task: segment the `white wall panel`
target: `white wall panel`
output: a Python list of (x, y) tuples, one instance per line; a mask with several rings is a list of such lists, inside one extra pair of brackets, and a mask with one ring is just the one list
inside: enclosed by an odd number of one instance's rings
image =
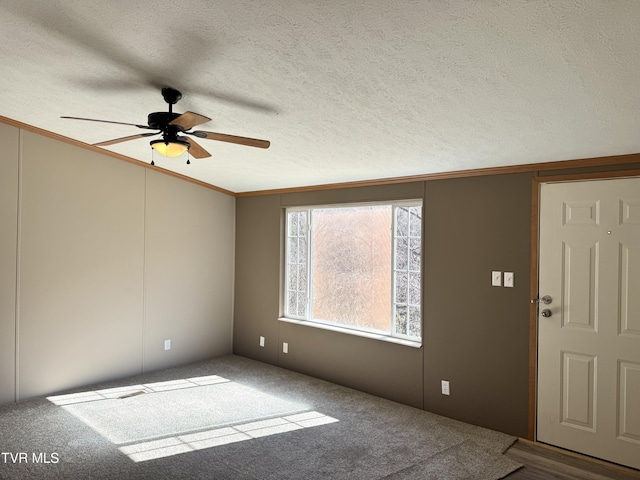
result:
[(18, 328), (18, 360), (19, 398), (25, 398), (102, 380), (141, 372), (142, 363), (142, 292), (144, 245), (144, 169), (130, 164), (28, 132), (23, 132), (22, 176), (20, 304)]
[(0, 144), (2, 148), (0, 152), (0, 404), (11, 402), (15, 400), (15, 318), (16, 296), (16, 266), (17, 226), (18, 192), (18, 162), (19, 132), (17, 128), (6, 125), (0, 123)]
[[(232, 352), (232, 320), (235, 220), (235, 198), (201, 186), (184, 181), (147, 169), (146, 206), (145, 308), (144, 368), (148, 371), (176, 364), (194, 361)], [(164, 350), (164, 340), (171, 340), (171, 350)]]
[[(0, 167), (0, 404), (110, 379), (229, 353), (232, 349), (232, 316), (234, 268), (235, 198), (168, 175), (11, 126), (0, 124), (0, 141), (3, 145)], [(172, 340), (172, 349), (164, 351), (165, 339)]]

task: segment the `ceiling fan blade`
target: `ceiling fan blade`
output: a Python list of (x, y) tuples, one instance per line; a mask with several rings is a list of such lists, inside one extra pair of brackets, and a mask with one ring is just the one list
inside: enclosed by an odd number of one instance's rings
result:
[(145, 137), (156, 135), (161, 132), (149, 132), (147, 133), (143, 133), (115, 139), (105, 141), (93, 144), (95, 146), (106, 146), (124, 142), (135, 139)]
[(66, 119), (70, 119), (88, 121), (115, 124), (134, 126), (139, 128), (146, 129), (153, 129), (147, 125), (134, 124), (130, 123), (121, 122), (104, 120), (84, 118), (78, 117), (65, 116), (61, 116), (61, 118)]
[(196, 142), (193, 139), (189, 138), (186, 140), (190, 143), (189, 153), (191, 156), (198, 159), (203, 158), (209, 157), (212, 155), (203, 148)]
[(172, 125), (178, 125), (184, 129), (184, 130), (188, 130), (195, 126), (205, 123), (211, 120), (211, 119), (205, 116), (192, 112), (187, 112), (172, 120), (169, 124)]
[(240, 95), (220, 90), (214, 90), (208, 87), (204, 88), (200, 88), (194, 85), (189, 86), (190, 94), (198, 94), (216, 99), (224, 102), (228, 104), (235, 105), (253, 110), (260, 111), (267, 113), (278, 113), (278, 108), (269, 103), (256, 100)]
[(266, 140), (262, 140), (219, 133), (202, 131), (196, 131), (191, 133), (199, 138), (203, 138), (242, 145), (266, 149), (270, 147), (270, 142)]

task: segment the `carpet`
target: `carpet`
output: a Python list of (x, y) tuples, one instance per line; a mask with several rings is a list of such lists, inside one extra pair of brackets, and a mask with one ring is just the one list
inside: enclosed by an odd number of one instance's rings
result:
[(323, 479), (476, 479), (497, 480), (522, 466), (501, 454), (517, 439), (508, 435), (456, 421), (304, 375), (237, 356), (229, 355), (208, 361), (151, 373), (0, 407), (0, 478), (13, 480), (32, 479), (240, 479), (244, 480)]

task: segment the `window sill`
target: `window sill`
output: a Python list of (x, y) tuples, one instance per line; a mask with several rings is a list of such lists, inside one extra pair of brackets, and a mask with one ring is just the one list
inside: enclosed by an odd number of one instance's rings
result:
[(284, 317), (281, 317), (277, 319), (283, 322), (310, 327), (342, 333), (371, 339), (378, 340), (414, 348), (422, 348), (422, 342), (398, 338), (387, 335), (368, 332), (331, 325), (324, 324), (310, 321), (292, 319)]

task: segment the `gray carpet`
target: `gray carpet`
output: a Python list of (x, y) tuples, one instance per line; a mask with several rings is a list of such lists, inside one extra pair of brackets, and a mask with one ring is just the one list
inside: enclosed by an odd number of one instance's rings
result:
[(391, 479), (499, 479), (522, 466), (501, 454), (517, 439), (510, 436), (459, 422), (350, 389), (234, 355), (229, 355), (208, 361), (139, 376), (0, 407), (0, 478), (5, 479), (260, 479)]

